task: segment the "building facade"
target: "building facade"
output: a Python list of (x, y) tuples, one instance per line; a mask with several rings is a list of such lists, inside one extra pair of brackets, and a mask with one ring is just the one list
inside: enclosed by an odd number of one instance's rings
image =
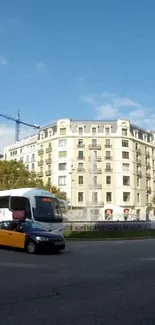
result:
[[(61, 190), (65, 192), (70, 201), (72, 213), (77, 218), (83, 217), (87, 214), (91, 220), (91, 215), (96, 215), (98, 219), (102, 220), (109, 219), (120, 220), (129, 216), (135, 218), (135, 215), (144, 220), (148, 214), (153, 215), (152, 200), (155, 189), (155, 135), (151, 132), (145, 130), (131, 124), (128, 120), (107, 121), (74, 121), (70, 119), (64, 119), (50, 125), (41, 129), (35, 143), (35, 155), (37, 162), (35, 166), (38, 175), (44, 182), (58, 186)], [(21, 148), (18, 142), (14, 147), (6, 148), (4, 154), (6, 159), (13, 159), (13, 151), (17, 151), (16, 158), (20, 160)], [(27, 149), (24, 149), (25, 154), (23, 160), (26, 165)], [(28, 143), (26, 146), (31, 147)]]
[(22, 161), (25, 165), (27, 169), (31, 172), (37, 172), (38, 164), (38, 147), (37, 145), (38, 135), (34, 135), (27, 138), (23, 139), (16, 143), (12, 145), (5, 148), (4, 151), (4, 159), (7, 160), (11, 160)]

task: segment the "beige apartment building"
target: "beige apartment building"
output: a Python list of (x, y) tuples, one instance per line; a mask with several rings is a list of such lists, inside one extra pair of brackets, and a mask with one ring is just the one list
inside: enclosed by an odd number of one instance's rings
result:
[[(128, 214), (132, 219), (137, 215), (140, 219), (145, 219), (149, 212), (152, 219), (154, 211), (152, 205), (152, 199), (155, 189), (155, 135), (151, 132), (145, 130), (131, 124), (128, 120), (106, 121), (76, 121), (69, 119), (64, 119), (50, 125), (41, 129), (35, 143), (37, 143), (37, 153), (35, 156), (37, 160), (35, 167), (39, 177), (46, 183), (51, 183), (59, 187), (65, 192), (70, 201), (72, 215), (79, 219), (87, 214), (91, 220), (91, 214), (101, 220), (109, 219), (120, 220)], [(6, 159), (11, 159), (15, 158), (14, 154), (10, 155), (13, 149), (4, 150), (4, 155)], [(21, 154), (20, 149), (15, 149), (18, 153), (19, 160)]]

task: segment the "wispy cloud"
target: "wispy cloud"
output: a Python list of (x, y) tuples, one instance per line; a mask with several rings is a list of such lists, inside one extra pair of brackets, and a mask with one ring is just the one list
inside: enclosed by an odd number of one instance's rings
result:
[(45, 73), (47, 70), (47, 65), (43, 62), (37, 62), (36, 65), (36, 71), (40, 73), (41, 71), (41, 73)]
[(4, 56), (2, 55), (0, 55), (0, 65), (3, 66), (7, 66), (9, 63), (8, 59)]
[(92, 106), (93, 106), (94, 110), (95, 118), (98, 119), (115, 119), (122, 118), (130, 120), (130, 121), (135, 124), (137, 123), (141, 125), (139, 126), (145, 127), (149, 129), (155, 129), (155, 115), (153, 111), (153, 109), (151, 109), (132, 99), (128, 97), (121, 97), (114, 93), (104, 92), (104, 93), (96, 95), (90, 94), (81, 96), (80, 99), (81, 100), (86, 103)]

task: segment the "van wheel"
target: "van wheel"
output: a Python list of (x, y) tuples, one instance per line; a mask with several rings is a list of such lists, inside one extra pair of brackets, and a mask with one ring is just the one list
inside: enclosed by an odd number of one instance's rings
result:
[(35, 254), (37, 250), (37, 247), (35, 242), (33, 241), (29, 241), (26, 246), (26, 248), (27, 252), (31, 254)]

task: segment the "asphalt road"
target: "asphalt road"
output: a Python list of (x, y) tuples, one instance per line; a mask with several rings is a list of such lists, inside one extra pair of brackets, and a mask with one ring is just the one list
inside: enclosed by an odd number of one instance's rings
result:
[(65, 253), (60, 255), (32, 256), (22, 252), (0, 250), (0, 323), (4, 325), (52, 325), (145, 325), (155, 325), (155, 311), (154, 307), (155, 295), (155, 240), (137, 241), (95, 242), (69, 242)]

